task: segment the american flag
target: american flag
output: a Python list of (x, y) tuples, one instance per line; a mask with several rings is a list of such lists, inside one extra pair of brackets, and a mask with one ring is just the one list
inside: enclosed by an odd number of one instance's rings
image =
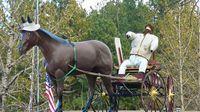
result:
[[(51, 86), (52, 83), (50, 78), (47, 72), (46, 75), (46, 89), (45, 93), (48, 99), (49, 105), (49, 111), (51, 112), (55, 112), (55, 110), (54, 97), (52, 91), (52, 84)], [(46, 69), (46, 66), (45, 67)]]

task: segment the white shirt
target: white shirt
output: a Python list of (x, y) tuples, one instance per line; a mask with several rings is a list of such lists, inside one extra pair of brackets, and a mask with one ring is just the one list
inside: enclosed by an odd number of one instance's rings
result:
[(151, 50), (152, 51), (155, 51), (157, 49), (158, 45), (158, 37), (152, 34), (147, 33), (144, 37), (144, 34), (140, 33), (135, 33), (130, 31), (125, 34), (130, 37), (128, 38), (131, 40), (132, 40), (131, 46), (132, 48), (130, 54), (135, 54), (140, 55), (144, 57), (149, 60), (152, 54)]

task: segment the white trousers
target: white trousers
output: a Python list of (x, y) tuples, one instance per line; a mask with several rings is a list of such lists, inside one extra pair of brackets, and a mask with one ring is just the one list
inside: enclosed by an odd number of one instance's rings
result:
[(128, 66), (134, 66), (138, 68), (139, 68), (139, 72), (144, 72), (145, 73), (148, 63), (147, 59), (146, 59), (143, 57), (135, 55), (131, 55), (129, 58), (129, 59), (123, 61), (123, 62), (120, 66), (118, 73), (119, 74), (125, 74), (127, 67)]

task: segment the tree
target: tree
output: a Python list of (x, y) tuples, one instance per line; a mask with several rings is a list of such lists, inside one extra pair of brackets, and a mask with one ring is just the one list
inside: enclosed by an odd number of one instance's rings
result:
[[(11, 89), (14, 82), (19, 76), (24, 71), (26, 71), (26, 69), (24, 69), (20, 71), (15, 71), (16, 67), (15, 65), (19, 64), (19, 61), (22, 59), (18, 56), (17, 58), (15, 51), (13, 51), (16, 46), (16, 44), (18, 36), (17, 29), (16, 25), (17, 25), (16, 21), (14, 17), (15, 15), (15, 11), (18, 11), (19, 9), (19, 5), (23, 2), (17, 1), (11, 1), (9, 0), (7, 3), (8, 6), (3, 5), (1, 1), (1, 19), (2, 21), (0, 29), (1, 35), (0, 34), (1, 42), (1, 51), (4, 51), (0, 53), (1, 65), (1, 72), (2, 76), (1, 93), (2, 98), (1, 102), (2, 106), (2, 111), (4, 111), (11, 105), (8, 105), (6, 104), (7, 100), (7, 95), (8, 97), (9, 98), (17, 100), (15, 99), (17, 98), (12, 95), (13, 89)], [(14, 9), (16, 10), (13, 10)], [(13, 16), (10, 16), (11, 15)]]
[(159, 52), (162, 65), (163, 65), (164, 70), (162, 70), (162, 73), (167, 76), (171, 75), (172, 76), (174, 77), (175, 82), (175, 86), (177, 90), (175, 94), (176, 94), (175, 100), (176, 106), (181, 107), (182, 111), (193, 109), (198, 110), (198, 106), (199, 104), (195, 101), (197, 97), (198, 82), (196, 73), (197, 74), (198, 72), (196, 66), (194, 66), (197, 62), (198, 57), (197, 52), (197, 42), (196, 33), (198, 30), (196, 17), (198, 16), (193, 12), (190, 11), (192, 11), (192, 7), (194, 2), (191, 2), (191, 3), (183, 5), (179, 5), (179, 7), (174, 9), (169, 10), (164, 16), (160, 16), (161, 20), (160, 19), (158, 23), (160, 30), (160, 37), (161, 47)]

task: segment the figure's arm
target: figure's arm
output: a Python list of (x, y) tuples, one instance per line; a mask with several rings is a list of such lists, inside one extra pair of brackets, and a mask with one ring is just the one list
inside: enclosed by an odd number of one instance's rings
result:
[(158, 47), (159, 40), (157, 36), (155, 36), (155, 37), (151, 43), (150, 50), (152, 52), (154, 52)]
[(134, 40), (137, 36), (137, 34), (133, 32), (129, 31), (126, 33), (126, 35), (127, 39)]

